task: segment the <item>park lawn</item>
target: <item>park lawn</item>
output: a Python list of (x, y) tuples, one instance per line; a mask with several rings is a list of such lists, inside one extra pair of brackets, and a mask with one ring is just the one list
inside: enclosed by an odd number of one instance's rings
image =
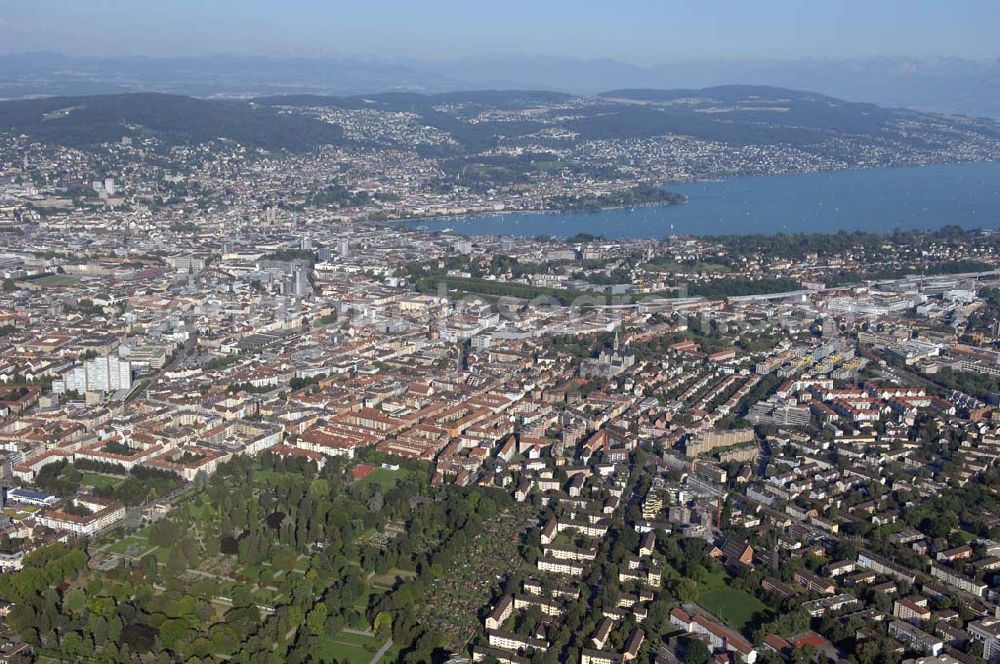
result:
[(261, 468), (253, 468), (251, 474), (255, 485), (266, 487), (274, 487), (283, 473), (273, 470)]
[(57, 658), (49, 655), (41, 654), (38, 658), (37, 662), (40, 664), (58, 664), (69, 661), (68, 659)]
[(360, 646), (335, 642), (332, 638), (339, 638), (340, 634), (335, 637), (330, 637), (315, 649), (315, 656), (322, 661), (328, 661), (335, 660), (339, 662), (348, 662), (351, 664), (369, 664), (374, 654)]
[(253, 566), (251, 565), (243, 566), (239, 571), (239, 573), (249, 578), (256, 583), (268, 583), (270, 580), (270, 573), (266, 568), (260, 565)]
[(900, 532), (907, 528), (908, 524), (903, 519), (895, 522), (882, 525), (875, 529), (875, 533), (886, 536)]
[(381, 662), (395, 662), (399, 660), (400, 653), (401, 653), (404, 647), (399, 644), (393, 643), (393, 644), (382, 658)]
[(744, 591), (727, 586), (725, 573), (720, 572), (712, 572), (699, 582), (699, 592), (695, 601), (704, 608), (726, 622), (735, 629), (742, 631), (758, 612), (770, 613), (770, 609), (762, 602), (754, 596)]
[(382, 597), (390, 589), (376, 586), (375, 588), (366, 592), (361, 594), (357, 599), (354, 606), (359, 611), (364, 612), (372, 601)]
[(118, 541), (108, 549), (113, 553), (120, 555), (126, 555), (137, 558), (141, 557), (147, 553), (152, 547), (146, 539), (133, 536), (129, 536)]
[(716, 588), (699, 594), (696, 601), (706, 609), (728, 623), (737, 630), (743, 630), (755, 615), (760, 612), (770, 612), (767, 606), (755, 597), (741, 590), (730, 588)]
[(563, 162), (557, 159), (555, 160), (541, 160), (534, 162), (534, 166), (541, 171), (550, 171), (559, 169), (563, 166)]
[(378, 468), (357, 483), (362, 484), (366, 484), (375, 483), (385, 490), (394, 488), (398, 481), (407, 473), (402, 469), (394, 471), (386, 468)]
[(718, 568), (703, 575), (697, 583), (699, 592), (703, 592), (709, 590), (727, 587), (727, 577), (725, 573)]
[(372, 647), (376, 650), (382, 646), (386, 639), (378, 636), (369, 636), (342, 631), (332, 638), (341, 642), (361, 647), (367, 646)]
[(11, 518), (17, 520), (25, 520), (30, 518), (40, 510), (39, 506), (25, 505), (18, 504), (16, 507), (9, 507), (2, 513)]
[(556, 546), (565, 546), (574, 548), (578, 548), (578, 541), (582, 543), (585, 548), (598, 543), (596, 539), (583, 534), (574, 528), (570, 528), (556, 534), (552, 544)]
[(64, 275), (49, 275), (31, 280), (33, 284), (44, 287), (61, 287), (70, 286), (78, 282), (76, 279), (70, 276)]
[[(202, 598), (211, 601), (215, 601), (220, 598), (232, 599), (233, 593), (237, 586), (236, 582), (213, 579), (215, 586), (212, 590), (208, 585), (200, 585), (209, 579), (203, 579), (192, 584), (191, 588), (197, 588), (197, 592), (191, 593), (197, 596), (202, 596)], [(203, 591), (206, 595), (200, 595)]]
[[(158, 547), (149, 554), (154, 557), (161, 568), (166, 568), (167, 559), (169, 554), (170, 547)], [(189, 566), (185, 569), (196, 569), (198, 568)]]
[(286, 570), (272, 567), (264, 566), (261, 571), (257, 581), (262, 585), (277, 585), (282, 577), (287, 573)]
[(101, 474), (89, 472), (85, 472), (82, 477), (82, 484), (96, 488), (114, 487), (121, 483), (124, 478), (118, 478)]
[(216, 521), (218, 514), (217, 509), (207, 502), (201, 505), (197, 504), (195, 500), (184, 505), (185, 516), (189, 518), (194, 522), (207, 525), (213, 525)]
[(381, 575), (375, 576), (371, 579), (372, 585), (382, 588), (390, 589), (395, 585), (397, 577), (407, 579), (415, 577), (416, 573), (412, 571), (394, 568)]
[(963, 544), (967, 544), (978, 538), (973, 534), (963, 530), (956, 529), (952, 531), (952, 535), (960, 542)]
[(188, 586), (187, 592), (193, 596), (198, 597), (207, 601), (212, 601), (217, 597), (224, 594), (221, 590), (221, 584), (214, 579), (201, 579)]
[(270, 606), (273, 604), (275, 597), (275, 593), (269, 589), (263, 588), (258, 588), (253, 590), (251, 594), (257, 603), (266, 606)]
[(372, 625), (369, 624), (365, 616), (360, 613), (354, 616), (352, 621), (347, 624), (349, 628), (361, 631), (367, 631), (372, 629)]

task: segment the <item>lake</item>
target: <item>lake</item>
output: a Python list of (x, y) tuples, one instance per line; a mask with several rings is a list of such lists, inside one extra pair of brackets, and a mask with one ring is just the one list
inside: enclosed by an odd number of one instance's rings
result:
[(503, 213), (415, 221), (410, 224), (432, 230), (450, 229), (464, 235), (569, 236), (584, 232), (614, 238), (662, 238), (672, 233), (693, 235), (813, 232), (835, 232), (841, 230), (891, 231), (895, 229), (936, 228), (952, 223), (967, 228), (1000, 228), (1000, 163), (992, 162), (786, 175), (744, 177), (695, 183), (670, 184), (665, 188), (688, 195), (688, 204), (572, 213)]

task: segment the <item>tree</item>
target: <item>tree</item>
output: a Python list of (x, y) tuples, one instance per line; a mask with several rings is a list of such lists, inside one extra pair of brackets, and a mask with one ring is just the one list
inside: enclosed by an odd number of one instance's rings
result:
[(169, 576), (176, 578), (189, 567), (181, 545), (176, 544), (169, 548), (166, 561), (166, 571)]
[(240, 647), (241, 640), (235, 630), (230, 626), (224, 623), (216, 623), (210, 630), (210, 637), (213, 653), (226, 657), (232, 654)]
[(170, 619), (163, 622), (160, 626), (160, 637), (164, 645), (169, 648), (176, 649), (185, 642), (190, 630), (186, 621), (182, 619)]
[(811, 645), (807, 644), (800, 648), (796, 648), (793, 652), (793, 662), (796, 664), (807, 664), (811, 662), (815, 653), (815, 648)]
[(181, 534), (177, 526), (172, 519), (163, 519), (156, 522), (150, 526), (149, 541), (152, 545), (163, 548), (169, 547), (175, 543)]
[(381, 611), (376, 614), (373, 624), (374, 631), (381, 636), (391, 633), (392, 625), (392, 617), (387, 611)]
[(304, 618), (302, 608), (296, 605), (292, 605), (288, 607), (287, 618), (288, 625), (291, 630), (297, 628), (301, 625)]
[(231, 599), (234, 607), (250, 607), (254, 602), (253, 595), (249, 588), (241, 585), (234, 588)]
[(306, 617), (306, 624), (311, 633), (318, 636), (324, 632), (326, 622), (328, 615), (328, 610), (326, 604), (322, 602), (318, 602), (309, 612)]
[(87, 596), (81, 588), (73, 588), (65, 593), (63, 609), (72, 613), (76, 613), (82, 610), (86, 604), (87, 600)]
[(892, 664), (899, 661), (899, 656), (895, 654), (892, 642), (883, 637), (876, 639), (866, 640), (858, 647), (857, 656), (858, 661), (862, 664)]
[(697, 583), (689, 578), (678, 577), (668, 581), (668, 588), (673, 595), (681, 602), (686, 602), (693, 601), (697, 594)]
[(63, 636), (61, 644), (62, 651), (74, 658), (81, 656), (84, 651), (83, 639), (79, 633), (74, 631), (70, 631)]
[(133, 623), (124, 628), (122, 635), (124, 641), (134, 652), (149, 652), (154, 647), (158, 631), (156, 628), (140, 623)]
[(109, 622), (104, 616), (92, 615), (88, 621), (88, 627), (95, 643), (102, 644), (108, 640), (109, 630)]
[(872, 606), (878, 610), (888, 614), (892, 609), (892, 601), (885, 593), (877, 591), (871, 595)]
[(120, 617), (115, 614), (108, 622), (108, 637), (109, 641), (117, 643), (120, 640), (124, 626)]
[(684, 645), (684, 653), (682, 659), (683, 664), (707, 664), (711, 658), (711, 653), (706, 645), (700, 639), (686, 638)]
[(647, 617), (644, 626), (654, 635), (661, 635), (666, 632), (670, 625), (669, 621), (670, 605), (667, 601), (660, 599), (653, 602), (649, 605)]

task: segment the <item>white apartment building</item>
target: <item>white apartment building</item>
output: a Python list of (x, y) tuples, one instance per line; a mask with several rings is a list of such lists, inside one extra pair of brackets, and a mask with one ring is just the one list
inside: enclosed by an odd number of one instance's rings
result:
[(75, 367), (63, 374), (59, 380), (54, 382), (52, 388), (54, 393), (74, 392), (112, 392), (131, 389), (132, 385), (132, 367), (131, 362), (112, 356), (106, 356), (88, 360), (81, 366)]
[[(67, 506), (50, 510), (38, 518), (38, 523), (54, 530), (66, 531), (83, 536), (91, 536), (108, 528), (124, 518), (125, 514), (125, 506), (119, 503), (90, 496), (85, 497), (79, 496), (72, 499)], [(90, 512), (80, 514), (69, 512), (70, 506)]]

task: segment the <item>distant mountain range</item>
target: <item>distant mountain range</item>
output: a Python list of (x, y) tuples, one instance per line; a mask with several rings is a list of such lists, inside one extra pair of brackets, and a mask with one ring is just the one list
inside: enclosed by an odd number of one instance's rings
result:
[(478, 89), (539, 89), (591, 95), (608, 89), (639, 88), (699, 88), (740, 83), (812, 90), (841, 99), (928, 111), (1000, 118), (1000, 59), (978, 61), (947, 57), (880, 57), (835, 59), (696, 61), (640, 67), (609, 59), (504, 56), (460, 59), (440, 62), (354, 57), (307, 57), (221, 56), (178, 58), (84, 58), (48, 53), (0, 55), (0, 97), (15, 98), (44, 95), (74, 95), (153, 91), (204, 97), (249, 97), (280, 94), (354, 95), (394, 91), (439, 92)]
[[(555, 148), (575, 145), (582, 141), (610, 139), (642, 139), (671, 134), (733, 145), (757, 144), (799, 148), (838, 158), (854, 144), (906, 150), (947, 150), (957, 142), (1000, 141), (1000, 122), (943, 116), (839, 100), (825, 95), (764, 86), (724, 86), (704, 89), (660, 90), (640, 89), (618, 90), (581, 98), (564, 93), (528, 90), (447, 92), (432, 94), (402, 92), (347, 96), (301, 95), (268, 96), (246, 100), (210, 100), (160, 93), (51, 97), (0, 102), (0, 130), (25, 134), (37, 140), (66, 146), (87, 148), (129, 137), (154, 137), (163, 144), (192, 144), (217, 139), (233, 140), (255, 149), (302, 151), (325, 144), (341, 144), (348, 141), (337, 119), (325, 122), (325, 109), (367, 109), (411, 112), (419, 121), (448, 135), (454, 143), (433, 148), (445, 156), (476, 154), (501, 144), (546, 145)], [(529, 111), (507, 116), (496, 111)], [(391, 138), (369, 138), (391, 145)]]
[(877, 57), (841, 59), (808, 59), (768, 61), (696, 61), (640, 67), (605, 59), (589, 60), (543, 57), (516, 58), (506, 57), (457, 61), (439, 67), (437, 71), (457, 79), (476, 79), (486, 87), (506, 87), (504, 81), (518, 81), (518, 87), (540, 87), (588, 94), (615, 88), (699, 88), (737, 84), (760, 85), (814, 91), (846, 100), (944, 113), (954, 113), (1000, 118), (1000, 60), (980, 61), (941, 57), (931, 58)]

